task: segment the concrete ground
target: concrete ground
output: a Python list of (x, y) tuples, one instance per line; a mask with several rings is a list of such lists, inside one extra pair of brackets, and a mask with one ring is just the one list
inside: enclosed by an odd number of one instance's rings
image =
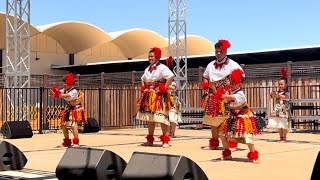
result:
[[(162, 148), (159, 141), (156, 142), (157, 147), (143, 147), (138, 145), (144, 142), (147, 129), (138, 129), (108, 130), (90, 134), (80, 134), (80, 144), (87, 147), (110, 150), (116, 153), (128, 162), (131, 156), (134, 151), (182, 155), (187, 157), (196, 162), (205, 172), (209, 179), (230, 180), (236, 179), (240, 180), (245, 179), (254, 179), (283, 180), (287, 179), (294, 180), (306, 180), (310, 178), (316, 158), (320, 149), (320, 136), (316, 133), (288, 133), (288, 143), (278, 143), (278, 134), (274, 133), (266, 132), (261, 135), (255, 136), (256, 149), (259, 151), (261, 160), (260, 164), (254, 164), (248, 161), (247, 156), (248, 150), (246, 145), (239, 144), (239, 150), (233, 153), (233, 161), (223, 161), (217, 160), (221, 155), (222, 150), (202, 150), (200, 147), (208, 144), (208, 140), (210, 137), (210, 130), (197, 130), (177, 129), (176, 133), (177, 137), (172, 139), (170, 148)], [(28, 162), (23, 170), (17, 171), (0, 171), (0, 179), (56, 179), (54, 171), (67, 148), (58, 148), (55, 146), (61, 144), (63, 135), (58, 133), (51, 133), (49, 134), (35, 134), (32, 138), (24, 139), (2, 139), (16, 145), (25, 155), (28, 159)], [(160, 133), (160, 129), (156, 129), (156, 138)]]

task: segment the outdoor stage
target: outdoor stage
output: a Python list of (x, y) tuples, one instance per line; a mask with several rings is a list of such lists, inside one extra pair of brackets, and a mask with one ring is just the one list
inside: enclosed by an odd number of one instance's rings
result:
[[(202, 150), (200, 147), (207, 144), (210, 136), (210, 130), (193, 130), (177, 129), (177, 137), (172, 139), (170, 148), (162, 148), (157, 138), (156, 147), (143, 147), (138, 145), (144, 142), (147, 129), (140, 128), (138, 129), (110, 130), (91, 134), (80, 134), (80, 144), (93, 148), (105, 149), (110, 150), (116, 153), (128, 162), (131, 156), (134, 151), (184, 155), (197, 163), (204, 171), (207, 175), (209, 179), (240, 179), (272, 179), (276, 180), (293, 179), (306, 180), (310, 178), (317, 155), (320, 149), (320, 139), (319, 134), (307, 133), (288, 133), (288, 143), (277, 143), (278, 137), (278, 133), (266, 133), (255, 137), (256, 141), (256, 148), (260, 153), (261, 164), (255, 164), (248, 162), (247, 155), (248, 151), (245, 145), (239, 144), (239, 151), (232, 153), (234, 161), (221, 161), (217, 160), (221, 155), (222, 150)], [(55, 169), (64, 153), (67, 148), (56, 148), (57, 145), (61, 144), (63, 135), (55, 133), (49, 134), (35, 134), (32, 138), (26, 139), (3, 139), (18, 147), (28, 158), (28, 162), (24, 169), (20, 171), (0, 171), (0, 179), (55, 179)], [(160, 135), (160, 129), (156, 129), (156, 134)]]

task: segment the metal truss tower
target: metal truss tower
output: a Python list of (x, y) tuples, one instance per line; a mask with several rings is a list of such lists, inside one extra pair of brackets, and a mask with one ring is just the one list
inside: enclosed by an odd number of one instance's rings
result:
[(186, 0), (169, 0), (168, 9), (168, 34), (169, 32), (168, 41), (168, 50), (169, 56), (173, 57), (174, 66), (173, 70), (175, 75), (176, 75), (175, 80), (177, 82), (178, 96), (182, 104), (182, 107), (189, 107), (188, 96), (189, 93), (187, 89), (187, 45), (186, 22)]
[[(30, 82), (30, 0), (6, 0), (6, 62), (5, 83), (7, 90), (7, 121), (13, 121), (30, 120), (30, 98), (29, 94)], [(9, 16), (13, 13), (13, 18)]]

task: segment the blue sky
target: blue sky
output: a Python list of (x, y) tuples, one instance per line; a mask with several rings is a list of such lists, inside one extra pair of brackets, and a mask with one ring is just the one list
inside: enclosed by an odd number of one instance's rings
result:
[[(225, 1), (219, 0), (187, 0), (187, 34), (198, 35), (207, 39), (214, 43), (220, 38), (227, 39), (232, 43), (231, 52), (260, 50), (318, 45), (320, 44), (320, 27), (319, 23), (320, 15), (320, 0), (314, 0), (231, 0)], [(68, 21), (73, 20), (86, 22), (99, 27), (107, 32), (118, 31), (133, 28), (142, 28), (149, 29), (156, 32), (165, 37), (168, 36), (168, 0), (76, 0), (31, 0), (31, 23), (37, 26), (62, 21)], [(2, 0), (0, 4), (0, 11), (5, 12), (5, 0)]]

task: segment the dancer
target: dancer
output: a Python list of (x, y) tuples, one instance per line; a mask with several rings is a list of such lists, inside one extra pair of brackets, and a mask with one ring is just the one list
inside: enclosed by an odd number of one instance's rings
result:
[(181, 104), (178, 97), (176, 87), (176, 83), (173, 81), (171, 85), (169, 87), (169, 92), (171, 96), (172, 102), (173, 100), (172, 108), (169, 113), (170, 128), (169, 133), (170, 137), (175, 137), (175, 133), (177, 125), (182, 122), (181, 109)]
[(221, 95), (216, 99), (222, 99), (229, 102), (230, 111), (229, 118), (224, 121), (221, 125), (220, 130), (220, 136), (224, 149), (222, 153), (222, 160), (232, 160), (231, 151), (229, 147), (228, 139), (241, 143), (247, 144), (250, 151), (247, 157), (254, 163), (259, 163), (259, 153), (255, 149), (253, 139), (253, 135), (260, 134), (262, 131), (263, 124), (262, 121), (258, 120), (252, 111), (247, 104), (246, 96), (242, 90), (242, 85), (244, 77), (244, 73), (241, 69), (237, 69), (232, 72), (230, 76), (231, 90), (230, 94), (226, 94), (216, 93)]
[[(236, 69), (242, 69), (240, 65), (231, 59), (227, 55), (227, 49), (231, 47), (231, 44), (226, 40), (219, 40), (215, 45), (215, 49), (216, 59), (208, 64), (204, 73), (203, 76), (204, 79), (202, 85), (202, 89), (206, 91), (201, 104), (204, 109), (204, 120), (203, 124), (210, 125), (211, 127), (211, 138), (209, 141), (209, 146), (201, 147), (204, 149), (208, 149), (213, 150), (218, 149), (219, 145), (219, 127), (222, 122), (227, 118), (228, 114), (228, 104), (216, 98), (217, 94), (216, 95), (217, 90), (222, 90), (218, 92), (225, 94), (230, 88), (228, 83), (229, 81), (229, 76), (232, 71)], [(237, 143), (230, 141), (230, 145), (235, 151), (237, 147)]]
[(276, 102), (274, 107), (271, 113), (271, 116), (268, 121), (268, 128), (278, 128), (280, 139), (278, 142), (285, 142), (287, 141), (288, 123), (289, 103), (290, 93), (287, 86), (287, 74), (286, 69), (282, 68), (281, 71), (281, 78), (278, 82), (279, 87), (278, 91), (272, 91), (270, 95), (273, 100), (274, 98)]
[(170, 124), (168, 116), (172, 104), (170, 96), (168, 89), (174, 79), (174, 75), (172, 71), (165, 65), (160, 63), (159, 61), (161, 57), (161, 49), (154, 47), (149, 52), (149, 58), (150, 65), (145, 69), (144, 73), (141, 78), (141, 96), (137, 103), (137, 109), (138, 111), (137, 116), (137, 120), (148, 121), (148, 134), (146, 138), (148, 142), (141, 144), (144, 146), (153, 146), (154, 142), (154, 132), (156, 123), (161, 123), (162, 134), (159, 139), (162, 141), (163, 145), (162, 147), (167, 148), (169, 147), (170, 136), (168, 134), (168, 129)]
[[(63, 132), (64, 136), (62, 146), (67, 147), (71, 146), (72, 144), (76, 146), (79, 146), (78, 123), (87, 123), (87, 115), (84, 109), (81, 104), (82, 100), (83, 102), (84, 95), (82, 92), (78, 92), (74, 87), (75, 81), (74, 75), (72, 74), (67, 74), (65, 77), (63, 87), (64, 85), (64, 88), (59, 90), (60, 89), (56, 86), (52, 87), (52, 92), (54, 96), (54, 98), (62, 98), (66, 100), (67, 104), (65, 110), (60, 111), (62, 115), (61, 124), (61, 128)], [(72, 132), (74, 137), (71, 143), (71, 138), (70, 140), (69, 135), (68, 129), (72, 129)]]

